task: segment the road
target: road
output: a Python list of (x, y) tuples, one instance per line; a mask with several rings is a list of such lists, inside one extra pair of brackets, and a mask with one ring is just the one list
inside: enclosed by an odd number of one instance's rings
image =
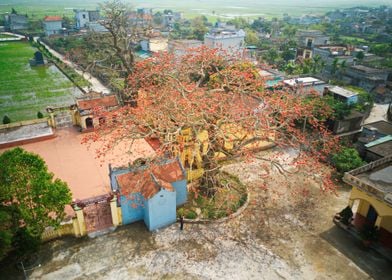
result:
[[(79, 66), (68, 60), (61, 54), (54, 50), (46, 44), (44, 42), (40, 41), (40, 43), (46, 47), (50, 53), (61, 60), (66, 64), (71, 67), (80, 75), (91, 84), (91, 86), (84, 89), (87, 91), (87, 92), (91, 90), (97, 92), (103, 93), (105, 94), (109, 94), (111, 93), (110, 89), (102, 84), (98, 79), (93, 76), (88, 72), (82, 71)], [(34, 41), (38, 42), (36, 41), (40, 38), (38, 37), (34, 37)]]

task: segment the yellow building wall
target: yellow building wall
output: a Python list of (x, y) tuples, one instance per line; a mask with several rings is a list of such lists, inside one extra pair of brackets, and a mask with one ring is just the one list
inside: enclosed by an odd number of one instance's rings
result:
[(384, 201), (379, 200), (363, 191), (353, 186), (352, 189), (349, 200), (351, 206), (355, 200), (359, 199), (360, 201), (357, 212), (365, 218), (371, 204), (378, 214), (378, 218), (375, 224), (392, 233), (392, 207), (390, 206)]
[(355, 187), (352, 187), (352, 189), (349, 200), (352, 201), (359, 199), (361, 200), (358, 211), (360, 214), (366, 217), (367, 212), (369, 208), (369, 204), (370, 204), (374, 207), (377, 212), (378, 215), (382, 217), (387, 216), (392, 216), (392, 207), (387, 204), (386, 202), (382, 201), (379, 200), (374, 197), (369, 195), (366, 193)]
[(381, 227), (387, 230), (387, 231), (392, 233), (392, 216), (385, 216), (387, 217), (383, 217), (381, 221), (380, 226)]

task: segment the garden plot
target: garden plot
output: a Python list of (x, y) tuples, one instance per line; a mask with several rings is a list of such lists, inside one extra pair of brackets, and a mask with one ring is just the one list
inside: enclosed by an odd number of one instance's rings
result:
[(26, 42), (0, 42), (0, 118), (2, 119), (4, 115), (8, 115), (12, 122), (38, 118), (37, 114), (39, 111), (45, 114), (45, 108), (48, 106), (68, 106), (75, 103), (74, 99), (82, 94), (82, 93), (67, 77), (63, 75), (55, 65), (50, 65), (31, 67), (29, 64), (29, 59), (33, 58), (36, 49)]

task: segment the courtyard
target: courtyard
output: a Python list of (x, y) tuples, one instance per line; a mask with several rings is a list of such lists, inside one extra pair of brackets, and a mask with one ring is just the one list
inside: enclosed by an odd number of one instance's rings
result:
[(91, 197), (105, 194), (110, 192), (110, 185), (108, 164), (110, 163), (114, 166), (127, 166), (127, 164), (140, 157), (145, 157), (154, 152), (148, 143), (141, 139), (135, 145), (131, 153), (127, 153), (124, 146), (120, 146), (115, 149), (103, 159), (97, 157), (96, 150), (100, 148), (97, 144), (90, 146), (82, 143), (83, 138), (87, 135), (79, 133), (76, 127), (58, 129), (55, 133), (55, 138), (44, 141), (22, 145), (21, 147), (26, 150), (40, 155), (45, 161), (48, 166), (49, 171), (54, 173), (56, 178), (59, 178), (67, 183), (72, 193), (74, 199), (85, 199)]
[(10, 42), (0, 42), (0, 118), (7, 114), (10, 118), (12, 122), (33, 119), (37, 118), (37, 114), (39, 111), (44, 114), (47, 106), (68, 106), (75, 103), (75, 97), (81, 96), (82, 92), (65, 76), (64, 76), (56, 66), (52, 64), (31, 67), (28, 60), (33, 58), (36, 51), (28, 42)]
[[(42, 265), (29, 272), (31, 279), (269, 279), (391, 279), (392, 268), (388, 262), (374, 252), (365, 250), (345, 232), (335, 227), (332, 221), (333, 215), (347, 205), (349, 187), (341, 187), (336, 194), (321, 193), (316, 185), (306, 197), (293, 197), (284, 185), (285, 176), (276, 174), (267, 179), (262, 176), (265, 171), (259, 169), (256, 161), (252, 163), (237, 163), (226, 166), (225, 170), (236, 175), (249, 186), (250, 198), (249, 206), (240, 216), (223, 223), (199, 224), (186, 224), (181, 232), (178, 223), (156, 232), (149, 232), (141, 222), (121, 227), (112, 233), (94, 238), (65, 238), (46, 243), (39, 252), (36, 264)], [(291, 180), (294, 184), (305, 181), (300, 175), (292, 175)], [(260, 188), (260, 180), (270, 187), (264, 190)], [(0, 275), (8, 275), (5, 266), (1, 271)]]

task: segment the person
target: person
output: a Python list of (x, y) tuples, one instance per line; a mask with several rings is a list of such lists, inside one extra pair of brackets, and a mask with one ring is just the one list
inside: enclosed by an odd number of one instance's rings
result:
[(184, 223), (184, 219), (183, 216), (180, 216), (180, 230), (183, 230)]

